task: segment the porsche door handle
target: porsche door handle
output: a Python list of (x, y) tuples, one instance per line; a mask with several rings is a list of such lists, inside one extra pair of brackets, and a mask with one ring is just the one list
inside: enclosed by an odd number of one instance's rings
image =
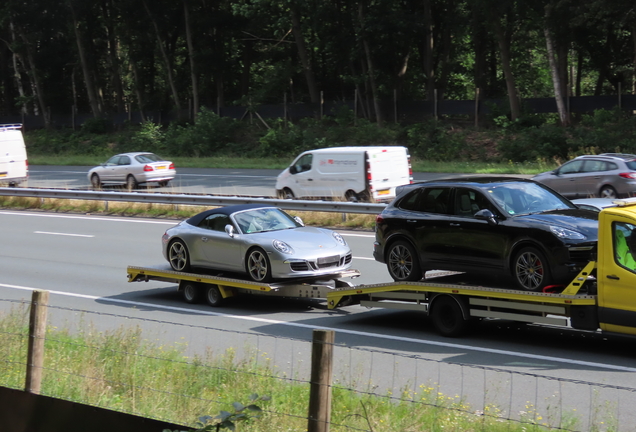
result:
[(208, 237), (203, 237), (200, 239), (204, 242), (207, 242), (209, 240)]

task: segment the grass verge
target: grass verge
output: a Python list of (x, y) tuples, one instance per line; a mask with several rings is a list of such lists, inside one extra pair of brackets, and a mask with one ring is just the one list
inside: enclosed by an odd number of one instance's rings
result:
[[(45, 344), (45, 364), (41, 394), (191, 426), (202, 415), (216, 415), (222, 410), (231, 410), (232, 402), (245, 401), (250, 394), (271, 395), (271, 400), (259, 404), (263, 410), (262, 418), (247, 425), (241, 425), (240, 430), (257, 432), (306, 430), (309, 395), (309, 382), (283, 374), (266, 354), (255, 349), (242, 350), (249, 355), (238, 356), (233, 348), (219, 353), (209, 346), (202, 356), (189, 357), (185, 355), (186, 345), (167, 346), (145, 339), (139, 327), (124, 327), (98, 333), (90, 323), (82, 323), (77, 332), (48, 327)], [(400, 395), (351, 392), (344, 383), (333, 387), (331, 430), (359, 430), (408, 432), (431, 431), (539, 431), (547, 429), (533, 419), (522, 419), (523, 423), (504, 420), (496, 406), (477, 412), (460, 399), (439, 394), (434, 385), (420, 385), (417, 392), (404, 390)], [(28, 314), (27, 305), (20, 305), (0, 315), (0, 350), (3, 372), (0, 376), (0, 385), (20, 389), (24, 383)]]
[[(550, 170), (556, 168), (557, 164), (550, 164), (542, 162), (532, 163), (495, 163), (472, 161), (444, 162), (430, 161), (412, 158), (413, 172), (451, 173), (504, 174), (521, 174), (528, 175)], [(222, 168), (245, 169), (275, 169), (282, 170), (290, 165), (296, 155), (290, 155), (288, 159), (274, 158), (266, 158), (216, 157), (186, 158), (181, 157), (169, 158), (178, 168)], [(34, 165), (87, 166), (94, 166), (104, 163), (106, 159), (102, 157), (83, 155), (41, 155), (29, 153), (29, 164)]]
[[(0, 196), (0, 209), (40, 210), (64, 213), (93, 214), (119, 216), (131, 216), (155, 218), (175, 219), (175, 225), (180, 220), (185, 219), (208, 209), (210, 207), (179, 205), (171, 205), (151, 203), (135, 203), (56, 199)], [(369, 230), (373, 229), (375, 221), (375, 215), (363, 214), (347, 214), (331, 212), (316, 212), (286, 211), (291, 215), (301, 217), (306, 225), (348, 229), (360, 229)]]

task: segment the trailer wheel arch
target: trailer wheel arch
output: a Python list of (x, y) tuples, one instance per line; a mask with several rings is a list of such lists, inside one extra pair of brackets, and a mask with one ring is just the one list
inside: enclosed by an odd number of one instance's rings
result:
[(469, 307), (466, 299), (459, 296), (444, 294), (436, 294), (430, 301), (428, 314), (432, 321), (436, 329), (442, 336), (449, 337), (456, 337), (460, 336), (466, 332), (471, 320)]

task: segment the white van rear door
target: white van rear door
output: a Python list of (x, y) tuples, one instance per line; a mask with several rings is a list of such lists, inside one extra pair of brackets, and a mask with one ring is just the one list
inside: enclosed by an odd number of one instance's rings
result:
[(26, 149), (20, 128), (22, 125), (0, 125), (0, 181), (14, 181), (18, 182), (26, 180), (28, 173)]
[(368, 153), (370, 179), (369, 183), (374, 199), (380, 201), (392, 200), (395, 196), (395, 190), (397, 186), (411, 183), (411, 173), (410, 162), (408, 152), (405, 147), (392, 147), (387, 147), (369, 148)]

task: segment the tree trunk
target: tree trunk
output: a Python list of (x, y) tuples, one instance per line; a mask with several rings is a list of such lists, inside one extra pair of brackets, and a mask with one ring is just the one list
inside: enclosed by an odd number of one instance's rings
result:
[(435, 87), (435, 77), (433, 65), (433, 50), (434, 46), (433, 31), (433, 24), (430, 0), (424, 0), (424, 15), (423, 19), (424, 23), (424, 51), (423, 55), (424, 57), (423, 62), (424, 76), (426, 80), (426, 100), (432, 100)]
[(33, 57), (31, 45), (26, 35), (17, 27), (16, 31), (23, 43), (25, 52), (26, 62), (22, 61), (29, 73), (33, 93), (38, 101), (37, 105), (45, 123), (45, 128), (50, 128), (50, 119), (47, 111), (45, 101), (44, 103), (43, 91), (35, 61)]
[(174, 104), (180, 118), (181, 116), (181, 105), (180, 100), (176, 86), (174, 80), (171, 63), (164, 46), (158, 26), (152, 15), (150, 10), (147, 4), (146, 0), (142, 0), (146, 11), (152, 23), (155, 33), (156, 40), (165, 65), (167, 74), (167, 78), (172, 94)]
[(379, 103), (379, 97), (375, 77), (375, 70), (370, 48), (366, 37), (364, 33), (365, 32), (364, 25), (364, 0), (359, 3), (359, 20), (362, 31), (360, 37), (362, 41), (366, 59), (366, 62), (373, 101), (374, 108), (376, 116), (376, 121), (379, 126), (382, 126), (383, 121), (383, 117)]
[(292, 23), (292, 28), (298, 52), (306, 79), (310, 98), (312, 103), (319, 103), (319, 94), (317, 88), (312, 66), (310, 58), (304, 42), (304, 38), (302, 32), (299, 13), (297, 5), (295, 1), (292, 1), (290, 7)]
[(502, 69), (504, 73), (511, 113), (511, 120), (516, 120), (520, 115), (520, 104), (517, 93), (515, 79), (512, 70), (511, 64), (510, 43), (499, 21), (499, 16), (492, 20), (495, 35), (499, 46), (502, 65)]
[(106, 0), (102, 2), (101, 6), (104, 18), (104, 24), (107, 31), (108, 48), (107, 52), (111, 73), (111, 78), (110, 78), (114, 91), (114, 98), (118, 113), (121, 113), (125, 111), (124, 100), (123, 96), (124, 94), (120, 70), (120, 64), (118, 54), (118, 40), (115, 34), (114, 26), (112, 17), (114, 8), (111, 0)]
[(78, 53), (81, 65), (90, 106), (94, 117), (98, 118), (102, 116), (101, 108), (100, 107), (88, 64), (79, 29), (79, 25), (73, 4), (73, 0), (70, 0), (68, 4), (70, 8), (72, 17), (75, 36), (78, 49)]
[(552, 78), (557, 108), (561, 124), (564, 126), (568, 125), (568, 114), (564, 102), (564, 93), (563, 84), (559, 70), (557, 61), (555, 57), (554, 42), (549, 27), (551, 9), (551, 5), (547, 5), (545, 9), (545, 15), (544, 32), (547, 48), (547, 55)]
[(137, 99), (142, 122), (146, 122), (147, 121), (146, 117), (144, 113), (144, 107), (145, 107), (142, 93), (140, 89), (142, 88), (139, 75), (138, 70), (136, 63), (132, 57), (130, 58), (132, 73), (133, 71), (134, 82), (134, 86), (135, 92)]
[[(20, 97), (22, 101), (25, 101), (25, 93), (21, 77), (20, 72), (18, 61), (22, 62), (18, 53), (14, 52), (11, 48), (10, 44), (7, 42), (8, 47), (12, 54), (13, 72), (17, 90)], [(16, 41), (16, 37), (13, 24), (11, 21), (9, 24), (12, 42), (15, 43)], [(20, 110), (22, 114), (28, 114), (27, 106), (26, 102), (21, 102), (21, 106)], [(8, 103), (8, 97), (7, 100)]]
[(193, 101), (193, 119), (196, 123), (196, 119), (199, 109), (199, 100), (198, 81), (195, 64), (195, 52), (192, 39), (192, 34), (189, 11), (187, 0), (183, 0), (185, 22), (186, 38), (187, 42), (190, 66)]

